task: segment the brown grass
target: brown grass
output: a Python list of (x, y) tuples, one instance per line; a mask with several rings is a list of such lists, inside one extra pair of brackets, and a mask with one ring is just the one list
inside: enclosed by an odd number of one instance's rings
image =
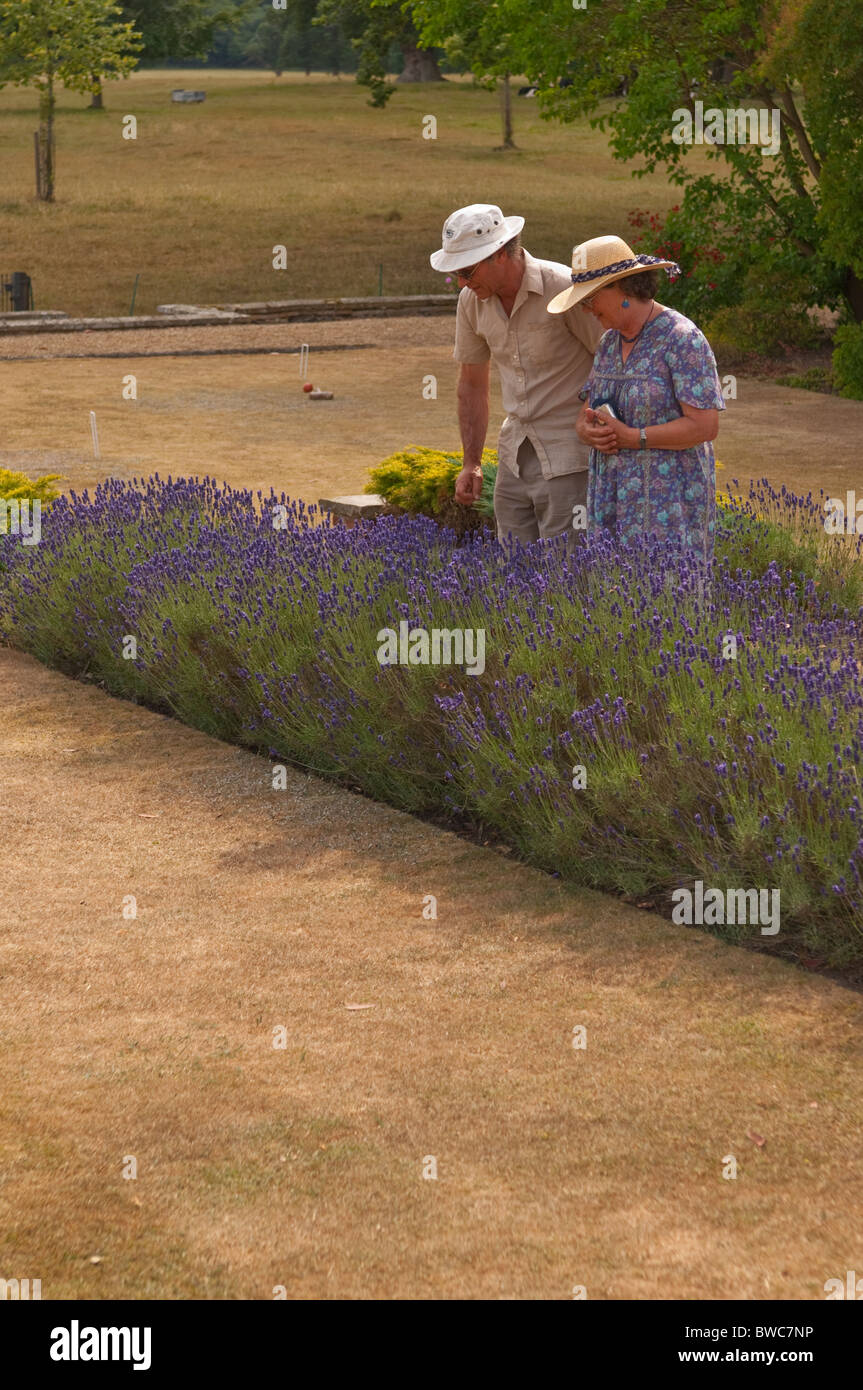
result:
[[(0, 339), (0, 354), (129, 350), (143, 352), (167, 347), (264, 345), (276, 349), (311, 343), (310, 379), (334, 391), (333, 401), (311, 402), (303, 394), (295, 355), (4, 362), (4, 435), (0, 466), (23, 468), (31, 474), (59, 470), (78, 491), (109, 475), (212, 474), (239, 487), (274, 488), (313, 503), (322, 496), (361, 491), (370, 467), (406, 444), (458, 447), (450, 317), (246, 327), (55, 335)], [(805, 495), (810, 489), (836, 496), (857, 485), (856, 460), (863, 419), (863, 402), (830, 399), (830, 449), (825, 448), (824, 409), (812, 394), (740, 376), (737, 397), (722, 416), (716, 452), (726, 469), (719, 476), (724, 489), (733, 478), (763, 477)], [(94, 462), (89, 433), (89, 409), (97, 411), (102, 459)], [(497, 374), (493, 372), (491, 444), (502, 416)], [(138, 401), (122, 400), (122, 383), (128, 372), (137, 375)], [(422, 399), (423, 377), (430, 372), (438, 378), (437, 400)], [(372, 344), (363, 351), (326, 353), (326, 344)]]
[[(859, 1253), (848, 1214), (860, 1202), (861, 997), (837, 985), (554, 880), (367, 800), (290, 771), (286, 792), (272, 792), (267, 762), (46, 670), (20, 653), (0, 652), (5, 850), (17, 891), (2, 902), (4, 1047), (0, 1053), (0, 1273), (43, 1280), (43, 1298), (271, 1298), (277, 1284), (297, 1298), (565, 1298), (581, 1283), (591, 1298), (822, 1298), (824, 1281), (854, 1267)], [(437, 895), (438, 920), (422, 920), (423, 895)], [(588, 1027), (586, 1051), (570, 1046), (575, 1023)], [(720, 1176), (727, 1154), (740, 1164), (735, 1182)], [(120, 915), (125, 895), (137, 896), (137, 920)], [(425, 1156), (436, 1156), (438, 1180), (422, 1180)], [(287, 1026), (287, 1049), (273, 1050), (272, 1029)], [(137, 1157), (138, 1179), (122, 1179), (125, 1156)]]
[[(541, 122), (534, 100), (514, 100), (518, 151), (494, 152), (500, 140), (498, 98), (457, 77), (437, 86), (399, 90), (385, 111), (373, 110), (355, 80), (248, 72), (150, 70), (106, 86), (106, 112), (88, 111), (88, 97), (60, 91), (57, 124), (57, 200), (53, 206), (35, 204), (33, 193), (34, 92), (11, 88), (0, 90), (1, 270), (25, 270), (33, 277), (36, 306), (89, 314), (128, 313), (136, 274), (141, 273), (136, 312), (152, 312), (158, 303), (377, 294), (381, 262), (385, 294), (439, 291), (443, 280), (428, 264), (446, 216), (457, 206), (477, 201), (495, 202), (528, 218), (529, 243), (536, 254), (569, 261), (572, 245), (588, 236), (613, 231), (627, 235), (626, 213), (637, 206), (664, 213), (680, 196), (659, 172), (635, 183), (629, 167), (611, 161), (605, 136), (582, 121), (568, 128)], [(206, 89), (208, 99), (201, 105), (172, 105), (169, 91), (178, 85)], [(290, 251), (289, 269), (273, 270), (273, 247), (281, 243)], [(122, 139), (122, 117), (137, 115), (137, 140)], [(438, 139), (421, 138), (425, 114), (437, 116)]]

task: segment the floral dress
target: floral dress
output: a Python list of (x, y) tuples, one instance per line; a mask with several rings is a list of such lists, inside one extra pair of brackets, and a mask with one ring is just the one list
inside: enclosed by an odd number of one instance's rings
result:
[[(706, 561), (712, 555), (715, 524), (715, 459), (711, 441), (684, 449), (624, 449), (612, 455), (591, 448), (587, 501), (588, 527), (616, 528), (625, 540), (650, 532), (661, 539), (677, 539), (699, 552)], [(664, 308), (642, 331), (624, 364), (619, 331), (609, 329), (600, 340), (591, 371), (579, 396), (593, 407), (608, 401), (621, 421), (635, 428), (666, 423), (682, 415), (681, 402), (702, 409), (725, 409), (714, 356), (707, 340), (693, 322), (675, 310)]]

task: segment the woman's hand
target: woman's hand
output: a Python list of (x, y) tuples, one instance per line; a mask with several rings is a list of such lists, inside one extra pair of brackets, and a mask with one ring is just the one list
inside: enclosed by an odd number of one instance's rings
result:
[(600, 414), (586, 405), (583, 406), (576, 423), (576, 432), (584, 443), (603, 452), (610, 453), (616, 452), (619, 447), (613, 430), (611, 426), (616, 423), (605, 414)]
[(638, 429), (627, 425), (623, 421), (608, 417), (608, 426), (613, 436), (613, 444), (609, 447), (603, 448), (599, 446), (603, 452), (615, 453), (622, 449), (638, 449), (640, 442), (640, 434)]

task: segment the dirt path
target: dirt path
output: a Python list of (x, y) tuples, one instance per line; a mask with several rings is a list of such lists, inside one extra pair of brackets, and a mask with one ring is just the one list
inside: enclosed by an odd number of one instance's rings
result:
[[(370, 466), (411, 443), (445, 448), (458, 447), (450, 318), (399, 318), (293, 325), (264, 325), (0, 338), (0, 355), (45, 354), (45, 361), (0, 361), (4, 398), (4, 424), (0, 466), (65, 474), (66, 486), (81, 490), (110, 475), (211, 474), (236, 486), (280, 490), (307, 501), (363, 489)], [(765, 476), (795, 492), (844, 497), (848, 487), (863, 493), (860, 442), (863, 431), (863, 403), (818, 395), (740, 376), (722, 419), (715, 452), (725, 467), (719, 482)], [(123, 345), (130, 354), (194, 348), (270, 347), (274, 355), (251, 356), (52, 360), (50, 353), (119, 351)], [(311, 380), (335, 392), (333, 401), (311, 403), (302, 393), (297, 359), (283, 352), (309, 342)], [(102, 458), (92, 458), (89, 410), (96, 410)], [(503, 414), (494, 373), (491, 443)], [(325, 351), (331, 345), (365, 344), (362, 351)], [(136, 399), (123, 399), (131, 375), (135, 378)]]
[[(551, 879), (405, 816), (290, 770), (287, 791), (273, 791), (267, 762), (69, 680), (8, 649), (0, 652), (0, 723), (5, 864), (0, 965), (0, 1276), (43, 1279), (43, 1297), (270, 1298), (280, 1284), (290, 1297), (570, 1297), (577, 1284), (592, 1298), (822, 1298), (824, 1281), (859, 1267), (860, 1243), (848, 1213), (860, 1208), (861, 996), (832, 983)], [(437, 920), (422, 918), (426, 894), (437, 897)], [(572, 1048), (574, 1026), (587, 1027), (587, 1049)], [(722, 1180), (729, 1154), (738, 1162), (737, 1180)], [(137, 899), (137, 918), (121, 915), (129, 894)]]

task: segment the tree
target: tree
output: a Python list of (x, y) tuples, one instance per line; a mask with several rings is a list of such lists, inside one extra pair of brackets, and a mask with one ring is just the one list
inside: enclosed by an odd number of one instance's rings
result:
[(360, 32), (360, 12), (363, 6), (350, 0), (326, 4), (316, 0), (286, 0), (288, 8), (293, 14), (298, 34), (303, 41), (306, 74), (310, 73), (312, 54), (316, 51), (325, 69), (335, 76), (340, 76), (346, 62), (352, 71), (356, 63), (346, 56), (355, 46), (353, 40)]
[[(859, 324), (863, 319), (863, 8), (857, 0), (701, 0), (695, 6), (684, 0), (609, 0), (580, 10), (568, 0), (547, 0), (541, 8), (525, 0), (497, 0), (497, 23), (509, 32), (508, 50), (512, 66), (541, 86), (539, 105), (544, 115), (568, 121), (587, 115), (596, 127), (609, 130), (613, 157), (642, 163), (636, 174), (664, 165), (672, 181), (685, 189), (680, 210), (665, 227), (709, 236), (737, 273), (727, 275), (728, 304), (741, 294), (744, 275), (774, 274), (806, 284), (811, 304), (841, 305)], [(698, 101), (703, 112), (757, 109), (779, 113), (775, 154), (763, 155), (758, 145), (732, 141), (691, 145), (674, 140), (676, 112), (695, 114)], [(472, 15), (474, 0), (434, 0), (448, 13)], [(624, 84), (627, 94), (608, 110), (606, 100)], [(704, 155), (714, 168), (704, 173)]]
[(502, 130), (502, 149), (515, 148), (513, 136), (510, 78), (513, 67), (513, 35), (503, 6), (499, 4), (488, 5), (484, 0), (415, 0), (411, 8), (423, 42), (441, 46), (449, 63), (459, 70), (470, 70), (478, 83), (491, 89), (499, 85), (500, 93)]
[(383, 107), (393, 94), (395, 88), (387, 80), (387, 57), (394, 44), (402, 53), (403, 67), (397, 82), (443, 81), (436, 55), (420, 38), (412, 17), (412, 4), (402, 0), (319, 0), (315, 24), (339, 23), (352, 42), (358, 54), (357, 81), (370, 88), (372, 105)]
[(37, 197), (44, 201), (54, 201), (54, 142), (55, 88), (58, 83), (74, 91), (92, 91), (94, 82), (103, 77), (126, 76), (136, 64), (140, 38), (131, 23), (118, 22), (119, 8), (109, 0), (0, 0), (0, 85), (35, 86), (39, 97), (39, 117)]
[(307, 77), (311, 74), (314, 52), (314, 46), (311, 28), (317, 9), (317, 0), (285, 0), (293, 25), (293, 48), (302, 61), (303, 69)]
[(203, 58), (209, 49), (215, 30), (220, 26), (236, 26), (248, 8), (248, 0), (233, 5), (210, 0), (118, 0), (124, 19), (129, 20), (142, 37), (141, 62), (152, 63), (168, 59)]
[(292, 20), (285, 9), (274, 9), (268, 0), (266, 0), (250, 38), (244, 46), (244, 54), (250, 61), (268, 67), (279, 77), (284, 70), (293, 29)]

